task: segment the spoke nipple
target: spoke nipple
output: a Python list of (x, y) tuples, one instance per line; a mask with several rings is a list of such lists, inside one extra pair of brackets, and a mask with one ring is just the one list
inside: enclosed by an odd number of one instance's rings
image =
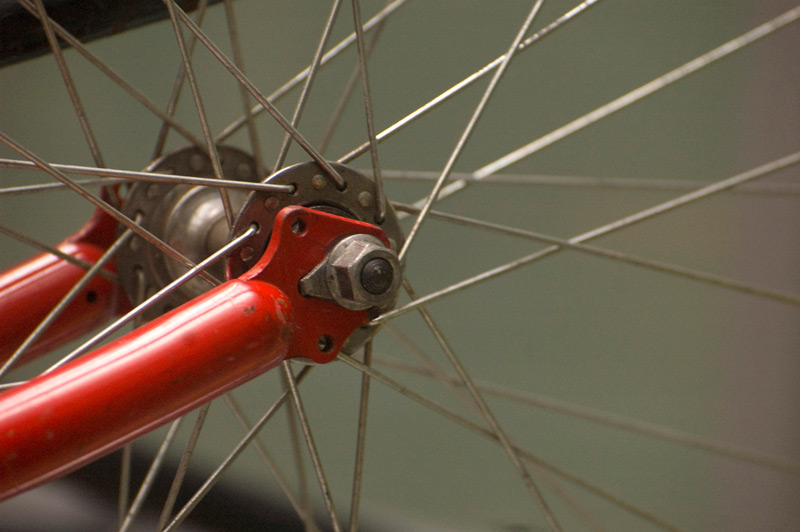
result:
[(358, 196), (357, 201), (360, 206), (365, 208), (371, 206), (373, 201), (373, 197), (371, 193), (366, 191), (362, 191)]
[(273, 196), (269, 196), (264, 202), (264, 205), (265, 209), (269, 211), (273, 211), (278, 207), (279, 203), (279, 199)]
[(244, 261), (246, 262), (251, 261), (254, 255), (254, 249), (250, 246), (244, 246), (240, 251), (240, 258)]
[(195, 153), (190, 157), (189, 162), (189, 166), (194, 172), (198, 172), (202, 171), (205, 167), (205, 157), (199, 153)]
[(252, 177), (252, 172), (249, 164), (245, 162), (242, 162), (237, 165), (235, 172), (237, 179), (242, 180), (248, 180)]
[(312, 187), (316, 190), (321, 190), (326, 186), (327, 180), (325, 177), (319, 174), (317, 174), (312, 177), (311, 182)]

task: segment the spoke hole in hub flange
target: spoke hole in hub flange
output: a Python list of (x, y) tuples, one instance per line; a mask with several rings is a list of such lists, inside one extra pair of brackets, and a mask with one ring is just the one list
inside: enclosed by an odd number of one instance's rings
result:
[[(219, 189), (214, 187), (156, 182), (140, 182), (132, 185), (123, 204), (122, 212), (133, 218), (137, 215), (141, 225), (196, 264), (227, 243), (230, 231), (227, 223)], [(139, 304), (143, 290), (140, 286), (143, 279), (147, 286), (159, 290), (186, 272), (187, 268), (136, 235), (117, 257), (121, 283), (132, 302)], [(210, 157), (198, 147), (190, 146), (175, 151), (153, 162), (146, 170), (158, 173), (214, 178)], [(220, 157), (223, 178), (256, 181), (258, 176), (254, 159), (240, 149), (218, 145), (217, 150)], [(162, 302), (145, 312), (144, 319), (149, 320), (197, 296), (212, 286), (204, 280), (196, 278), (189, 281), (165, 297)], [(227, 193), (236, 215), (247, 200), (247, 191), (227, 188)], [(208, 268), (209, 273), (220, 280), (225, 280), (225, 259)], [(136, 275), (136, 269), (141, 270), (142, 275)], [(254, 255), (261, 250), (252, 250)]]
[[(267, 247), (272, 226), (276, 216), (282, 208), (293, 205), (297, 205), (373, 224), (376, 210), (374, 202), (375, 188), (373, 181), (354, 169), (338, 163), (330, 163), (345, 180), (346, 186), (340, 191), (321, 168), (314, 162), (306, 162), (287, 167), (271, 176), (267, 183), (295, 186), (295, 192), (291, 194), (278, 194), (271, 192), (254, 191), (249, 197), (236, 222), (232, 235), (240, 234), (252, 223), (258, 223), (261, 228), (270, 228), (250, 238), (244, 245), (251, 246), (256, 250), (255, 257), (249, 261), (237, 260), (235, 253), (228, 265), (228, 278), (238, 277), (255, 265)], [(378, 225), (385, 233), (395, 251), (399, 250), (403, 243), (404, 237), (395, 213), (388, 201), (385, 205), (386, 219)]]

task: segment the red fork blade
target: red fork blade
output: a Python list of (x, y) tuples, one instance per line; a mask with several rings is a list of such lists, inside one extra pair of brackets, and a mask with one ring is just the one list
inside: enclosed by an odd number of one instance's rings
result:
[(279, 364), (286, 355), (292, 330), (290, 326), (291, 305), (287, 297), (276, 287), (265, 282), (232, 280), (117, 340), (56, 370), (0, 395), (0, 500), (62, 475), (181, 415)]

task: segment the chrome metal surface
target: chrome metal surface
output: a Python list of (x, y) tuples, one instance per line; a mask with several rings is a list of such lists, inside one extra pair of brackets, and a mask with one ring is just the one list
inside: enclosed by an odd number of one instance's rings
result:
[(331, 299), (341, 306), (353, 310), (365, 310), (371, 308), (384, 309), (394, 305), (402, 279), (400, 263), (395, 252), (385, 246), (377, 239), (367, 235), (360, 234), (347, 237), (338, 242), (326, 259), (322, 262), (300, 281), (300, 291), (307, 296)]
[[(140, 224), (188, 257), (193, 262), (198, 263), (228, 242), (228, 227), (224, 207), (217, 189), (213, 187), (179, 184), (140, 182), (132, 186), (125, 200), (123, 210), (130, 217), (140, 217)], [(139, 282), (136, 271), (141, 271), (146, 285), (143, 292), (147, 298), (188, 271), (185, 266), (165, 256), (139, 238), (134, 238), (120, 252), (118, 259), (120, 280), (127, 294), (134, 300)], [(146, 170), (162, 173), (171, 173), (201, 177), (212, 177), (214, 173), (211, 159), (199, 148), (192, 146), (172, 152), (150, 165)], [(257, 181), (255, 162), (249, 155), (235, 148), (221, 146), (217, 148), (223, 175), (231, 179)], [(146, 313), (145, 318), (151, 319), (206, 291), (210, 287), (200, 279), (193, 279), (165, 298)], [(238, 211), (245, 202), (246, 192), (232, 189), (229, 193), (234, 210)], [(209, 269), (216, 278), (224, 280), (224, 261)]]

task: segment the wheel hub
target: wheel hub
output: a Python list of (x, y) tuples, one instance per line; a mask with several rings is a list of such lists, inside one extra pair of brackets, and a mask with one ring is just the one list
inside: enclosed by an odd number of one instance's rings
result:
[[(349, 310), (366, 311), (371, 318), (394, 306), (402, 277), (402, 267), (396, 255), (404, 239), (395, 212), (387, 202), (383, 222), (376, 223), (377, 205), (373, 181), (355, 170), (337, 163), (330, 163), (344, 179), (345, 185), (339, 188), (315, 162), (307, 162), (288, 167), (270, 177), (268, 183), (292, 186), (293, 193), (255, 191), (248, 195), (240, 190), (228, 190), (232, 206), (237, 213), (233, 227), (229, 230), (220, 194), (214, 187), (165, 183), (137, 183), (131, 187), (123, 206), (123, 212), (192, 261), (198, 263), (255, 223), (259, 230), (230, 255), (226, 267), (223, 261), (209, 268), (209, 272), (220, 280), (238, 278), (256, 266), (265, 254), (278, 213), (286, 207), (299, 206), (376, 226), (384, 232), (388, 246), (372, 236), (348, 233), (331, 245), (326, 258), (299, 280), (297, 288), (304, 297), (330, 301)], [(138, 304), (186, 272), (186, 267), (135, 235), (118, 256), (120, 280), (131, 301)], [(148, 171), (213, 178), (211, 159), (197, 147), (186, 147), (163, 157), (149, 166)], [(254, 159), (237, 148), (219, 146), (218, 150), (224, 178), (255, 181), (257, 177)], [(207, 291), (212, 286), (203, 279), (193, 278), (144, 313), (144, 319), (150, 320)], [(366, 326), (352, 335), (345, 348), (350, 353), (375, 333), (374, 328)]]
[(403, 244), (404, 237), (394, 210), (387, 202), (385, 219), (380, 223), (375, 222), (376, 206), (375, 187), (373, 181), (352, 168), (336, 163), (330, 163), (345, 181), (345, 187), (341, 191), (315, 162), (307, 162), (288, 167), (270, 177), (269, 183), (293, 186), (295, 190), (292, 194), (282, 193), (252, 192), (237, 219), (232, 235), (240, 234), (252, 223), (257, 223), (261, 229), (258, 234), (251, 238), (238, 254), (231, 257), (228, 266), (228, 278), (238, 277), (254, 265), (262, 255), (268, 243), (271, 229), (276, 216), (281, 209), (288, 206), (297, 205), (376, 225), (383, 230), (389, 240), (391, 249), (397, 252)]
[[(180, 184), (138, 182), (131, 187), (122, 209), (125, 214), (196, 264), (227, 243), (229, 231), (221, 198), (218, 190), (212, 187)], [(119, 274), (122, 285), (132, 302), (138, 304), (186, 272), (187, 268), (135, 235), (118, 255)], [(146, 171), (214, 178), (211, 161), (207, 154), (196, 147), (190, 146), (168, 154), (150, 165)], [(255, 160), (243, 151), (228, 146), (218, 146), (218, 150), (223, 176), (228, 179), (255, 181), (257, 177)], [(144, 318), (150, 320), (207, 291), (212, 286), (203, 279), (193, 278), (145, 312)], [(227, 189), (234, 212), (238, 212), (246, 201), (247, 191)], [(209, 268), (209, 273), (220, 280), (225, 280), (225, 263), (221, 261)]]

